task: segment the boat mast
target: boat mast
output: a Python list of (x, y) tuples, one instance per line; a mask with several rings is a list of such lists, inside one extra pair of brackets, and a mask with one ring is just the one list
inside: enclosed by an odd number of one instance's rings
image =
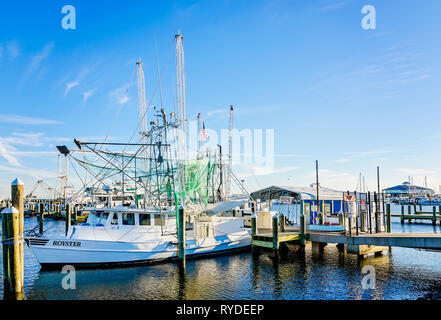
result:
[(228, 168), (226, 176), (226, 189), (225, 196), (226, 198), (230, 197), (231, 187), (231, 183), (232, 163), (232, 140), (233, 120), (233, 112), (234, 110), (232, 105), (230, 106), (229, 117), (229, 132), (228, 144), (229, 148), (228, 159)]
[(201, 113), (198, 113), (197, 118), (197, 133), (198, 131), (197, 138), (197, 157), (198, 159), (202, 158), (201, 154), (202, 138), (202, 134), (203, 124), (202, 117)]
[[(178, 134), (177, 149), (178, 173), (177, 171), (178, 179), (178, 189), (180, 194), (183, 195), (185, 190), (185, 173), (186, 147), (187, 130), (186, 127), (186, 107), (185, 84), (185, 71), (184, 58), (183, 37), (178, 30), (178, 35), (175, 35), (176, 45), (176, 79), (177, 101)], [(185, 201), (185, 198), (180, 200)]]
[[(140, 61), (136, 63), (137, 67), (137, 74), (138, 96), (138, 107), (140, 126), (141, 131), (140, 133), (143, 143), (146, 144), (148, 143), (147, 128), (146, 100), (145, 85), (145, 79), (143, 69), (143, 63), (140, 59)], [(147, 172), (147, 161), (148, 157), (147, 153), (147, 149), (145, 148), (141, 155), (143, 159), (141, 166), (141, 171)], [(147, 187), (144, 193), (144, 207), (147, 203), (148, 192), (147, 194)], [(136, 181), (135, 184), (135, 199), (137, 195), (136, 188)]]

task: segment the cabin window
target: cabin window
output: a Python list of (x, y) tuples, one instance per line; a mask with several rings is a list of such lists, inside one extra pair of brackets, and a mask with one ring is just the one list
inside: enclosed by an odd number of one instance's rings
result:
[(155, 214), (154, 217), (154, 225), (157, 226), (161, 226), (161, 222), (162, 220), (162, 226), (165, 226), (165, 217), (164, 217), (161, 219), (161, 214)]
[(151, 224), (151, 219), (150, 214), (139, 214), (139, 225), (150, 226)]
[(123, 213), (122, 216), (122, 224), (125, 225), (135, 225), (135, 218), (134, 213)]
[(102, 224), (106, 224), (109, 214), (108, 212), (102, 212), (104, 213), (97, 215), (99, 216), (99, 220), (98, 223)]
[(111, 225), (118, 225), (118, 214), (116, 213), (114, 213), (112, 218)]

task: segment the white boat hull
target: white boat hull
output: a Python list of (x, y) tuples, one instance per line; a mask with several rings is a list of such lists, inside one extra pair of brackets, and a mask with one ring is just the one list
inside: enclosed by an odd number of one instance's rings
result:
[[(105, 241), (74, 239), (64, 238), (30, 238), (28, 242), (42, 267), (51, 268), (65, 265), (84, 266), (102, 266), (124, 264), (142, 264), (156, 261), (173, 260), (177, 258), (177, 243), (169, 241), (161, 242), (137, 242)], [(249, 232), (245, 231), (239, 233), (202, 239), (198, 244), (195, 240), (186, 240), (186, 257), (191, 258), (208, 255), (226, 253), (251, 247), (251, 238)]]

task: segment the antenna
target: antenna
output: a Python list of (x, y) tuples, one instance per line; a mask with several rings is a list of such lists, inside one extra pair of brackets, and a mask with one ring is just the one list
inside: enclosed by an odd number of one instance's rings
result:
[(201, 138), (203, 124), (202, 121), (202, 117), (201, 113), (198, 113), (197, 118), (197, 133), (198, 131), (197, 138), (197, 156), (199, 159), (201, 150), (202, 144), (202, 136)]
[[(229, 148), (228, 159), (228, 166), (229, 172), (232, 172), (232, 140), (233, 120), (233, 113), (234, 109), (232, 105), (230, 106), (229, 117), (229, 132), (228, 144)], [(230, 196), (231, 188), (231, 177), (229, 173), (226, 176), (226, 195), (224, 196), (228, 197)]]

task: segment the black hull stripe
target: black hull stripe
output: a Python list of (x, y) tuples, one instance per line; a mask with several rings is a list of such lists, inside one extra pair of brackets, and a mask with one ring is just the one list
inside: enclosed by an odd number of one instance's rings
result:
[[(42, 271), (51, 270), (60, 270), (63, 266), (67, 265), (71, 265), (78, 269), (84, 269), (99, 268), (97, 269), (113, 268), (125, 266), (132, 266), (132, 267), (144, 265), (148, 265), (160, 263), (165, 262), (171, 262), (179, 260), (174, 256), (169, 258), (157, 259), (142, 260), (123, 262), (94, 263), (40, 263)], [(210, 256), (216, 256), (227, 255), (243, 251), (247, 251), (251, 249), (251, 244), (246, 246), (238, 247), (239, 248), (220, 250), (215, 252), (211, 252), (199, 253), (188, 256), (186, 256), (186, 260), (196, 260)]]

